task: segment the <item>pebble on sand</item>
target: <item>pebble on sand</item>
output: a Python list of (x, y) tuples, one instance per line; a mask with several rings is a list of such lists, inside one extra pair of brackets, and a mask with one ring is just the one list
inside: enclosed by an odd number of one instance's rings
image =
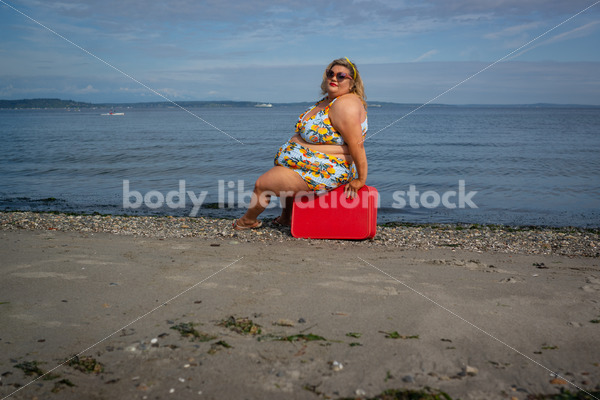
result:
[[(449, 224), (434, 224), (416, 225), (392, 223), (378, 226), (375, 239), (352, 242), (340, 240), (330, 242), (353, 246), (378, 247), (399, 247), (405, 249), (418, 249), (449, 248), (480, 252), (496, 252), (514, 254), (534, 254), (595, 257), (600, 257), (600, 230), (568, 227), (560, 228), (499, 226), (495, 225)], [(20, 212), (0, 212), (0, 230), (17, 230), (72, 231), (86, 233), (94, 233), (98, 232), (146, 237), (167, 238), (200, 237), (213, 240), (211, 246), (215, 245), (219, 239), (231, 244), (243, 242), (257, 242), (312, 241), (308, 239), (297, 239), (291, 236), (289, 229), (279, 228), (266, 224), (259, 230), (238, 231), (231, 229), (231, 220), (200, 217), (142, 216), (98, 215), (73, 215), (50, 213)]]

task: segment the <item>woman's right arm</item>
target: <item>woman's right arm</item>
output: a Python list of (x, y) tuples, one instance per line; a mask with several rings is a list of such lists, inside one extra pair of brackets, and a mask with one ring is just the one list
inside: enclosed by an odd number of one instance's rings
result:
[(366, 184), (368, 170), (368, 166), (361, 125), (361, 120), (364, 119), (364, 108), (358, 96), (353, 95), (341, 97), (330, 109), (330, 115), (332, 123), (337, 131), (341, 134), (347, 146), (356, 168), (358, 177), (352, 180), (346, 185), (345, 192), (350, 197), (355, 197), (359, 189)]

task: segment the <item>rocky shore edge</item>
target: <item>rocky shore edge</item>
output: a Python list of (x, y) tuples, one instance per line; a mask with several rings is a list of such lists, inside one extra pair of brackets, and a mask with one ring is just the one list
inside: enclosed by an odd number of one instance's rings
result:
[[(421, 225), (390, 223), (379, 225), (375, 238), (371, 240), (357, 241), (334, 240), (330, 242), (351, 246), (380, 247), (389, 247), (403, 249), (453, 248), (476, 252), (494, 252), (518, 254), (538, 254), (577, 257), (600, 257), (600, 229), (586, 229), (569, 227), (557, 228), (524, 226), (520, 227), (471, 224), (425, 224)], [(278, 242), (295, 241), (322, 242), (322, 240), (300, 239), (292, 237), (289, 228), (273, 224), (268, 218), (261, 229), (246, 231), (237, 231), (232, 229), (233, 220), (201, 217), (94, 215), (56, 213), (16, 212), (0, 212), (0, 230), (50, 230), (89, 233), (105, 233), (160, 238), (184, 238), (195, 237), (207, 239), (246, 242)]]

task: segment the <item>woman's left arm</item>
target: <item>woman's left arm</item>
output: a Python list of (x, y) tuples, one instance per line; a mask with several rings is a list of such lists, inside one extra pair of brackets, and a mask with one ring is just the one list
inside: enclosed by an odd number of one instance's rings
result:
[(366, 112), (360, 99), (355, 95), (346, 95), (338, 99), (332, 106), (329, 112), (331, 122), (335, 129), (340, 133), (348, 147), (349, 152), (354, 162), (359, 177), (350, 181), (345, 187), (344, 191), (347, 197), (355, 197), (358, 190), (364, 186), (366, 182), (368, 171), (368, 166), (361, 126), (361, 122), (366, 116)]

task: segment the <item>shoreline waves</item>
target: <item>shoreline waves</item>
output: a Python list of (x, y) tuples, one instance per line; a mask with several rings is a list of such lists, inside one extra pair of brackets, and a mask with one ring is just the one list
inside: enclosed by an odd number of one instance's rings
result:
[[(513, 254), (527, 254), (556, 255), (572, 257), (600, 257), (600, 230), (568, 227), (556, 228), (525, 226), (521, 227), (469, 224), (383, 224), (378, 226), (377, 234), (373, 240), (357, 241), (334, 240), (329, 242), (351, 246), (384, 247), (407, 249), (422, 249), (447, 248), (478, 252), (493, 252)], [(157, 238), (197, 238), (243, 242), (268, 242), (305, 241), (291, 236), (290, 229), (273, 225), (270, 219), (265, 219), (265, 225), (262, 229), (247, 231), (235, 231), (231, 228), (232, 220), (200, 217), (89, 215), (79, 214), (45, 213), (10, 211), (12, 212), (0, 212), (0, 230), (50, 230), (87, 233), (105, 233)], [(323, 240), (309, 240), (309, 242), (323, 243)]]

